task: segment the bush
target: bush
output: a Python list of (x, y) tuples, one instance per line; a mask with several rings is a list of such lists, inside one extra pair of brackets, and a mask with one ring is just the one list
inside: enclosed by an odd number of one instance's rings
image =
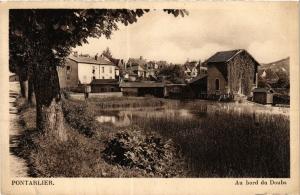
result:
[(63, 104), (62, 109), (63, 107), (64, 116), (66, 120), (70, 126), (76, 129), (81, 133), (89, 137), (91, 137), (95, 132), (97, 128), (97, 127), (94, 121), (94, 114), (87, 109), (87, 104), (83, 102), (79, 103), (74, 102), (70, 101), (64, 101)]
[(126, 132), (122, 131), (115, 135), (115, 137), (106, 142), (106, 146), (103, 152), (103, 158), (110, 163), (136, 169), (140, 169), (146, 171), (148, 174), (153, 176), (156, 175), (164, 177), (172, 177), (177, 175), (181, 173), (180, 169), (176, 168), (175, 162), (180, 162), (179, 157), (174, 144), (171, 139), (166, 141), (160, 137), (156, 135), (145, 135), (138, 131), (130, 131)]

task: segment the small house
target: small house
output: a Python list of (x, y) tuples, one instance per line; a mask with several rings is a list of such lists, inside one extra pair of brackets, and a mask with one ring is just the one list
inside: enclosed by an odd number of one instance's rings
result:
[(273, 99), (274, 91), (272, 89), (262, 88), (255, 88), (253, 91), (253, 101), (257, 103), (264, 104), (273, 104)]
[(190, 96), (192, 96), (194, 98), (198, 98), (205, 99), (207, 94), (207, 74), (201, 74), (199, 75), (188, 82), (188, 86), (191, 91)]
[(238, 50), (225, 51), (217, 52), (212, 56), (205, 62), (207, 66), (207, 92), (209, 96), (218, 96), (227, 95), (235, 97), (236, 96), (249, 96), (252, 90), (256, 83), (257, 79), (257, 73), (259, 64), (246, 50), (242, 49), (236, 49)]

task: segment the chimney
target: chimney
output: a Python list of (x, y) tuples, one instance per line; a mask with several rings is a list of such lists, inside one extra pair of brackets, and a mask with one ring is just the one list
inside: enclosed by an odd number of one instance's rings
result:
[(144, 59), (143, 58), (143, 56), (140, 56), (140, 60)]
[(76, 57), (78, 57), (78, 51), (74, 51), (73, 55)]
[(95, 56), (95, 60), (98, 60), (98, 52)]

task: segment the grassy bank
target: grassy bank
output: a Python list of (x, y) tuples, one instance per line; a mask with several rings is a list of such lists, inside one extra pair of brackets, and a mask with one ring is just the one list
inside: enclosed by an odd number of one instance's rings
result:
[[(157, 106), (161, 104), (165, 106), (169, 104), (166, 100), (151, 98), (130, 98), (121, 99), (117, 98), (108, 98), (101, 101), (91, 99), (87, 101), (73, 101), (67, 100), (63, 102), (63, 109), (66, 121), (68, 140), (64, 142), (60, 141), (48, 134), (41, 134), (35, 131), (35, 109), (29, 106), (18, 106), (21, 110), (21, 118), (26, 129), (22, 146), (23, 150), (19, 153), (29, 161), (33, 175), (40, 177), (187, 177), (289, 177), (290, 173), (289, 136), (289, 117), (280, 115), (261, 114), (258, 119), (251, 114), (217, 111), (212, 114), (206, 114), (199, 118), (188, 118), (158, 117), (150, 116), (146, 118), (133, 116), (133, 123), (128, 127), (115, 127), (111, 124), (100, 124), (94, 118), (99, 115), (99, 111), (122, 108), (141, 108), (145, 106)], [(197, 106), (192, 106), (198, 110)]]
[[(20, 143), (18, 152), (20, 157), (25, 158), (30, 167), (31, 173), (30, 175), (36, 177), (171, 177), (184, 176), (182, 165), (179, 158), (174, 156), (174, 147), (170, 148), (170, 143), (161, 141), (157, 142), (157, 138), (153, 139), (149, 136), (142, 134), (137, 127), (133, 127), (125, 129), (116, 129), (105, 127), (101, 127), (94, 119), (95, 112), (94, 107), (87, 103), (65, 100), (63, 106), (66, 122), (65, 126), (68, 139), (64, 141), (59, 140), (51, 134), (38, 132), (35, 128), (35, 108), (22, 104), (18, 106), (21, 111), (20, 116), (25, 130), (22, 136), (25, 139)], [(118, 156), (122, 157), (121, 161), (112, 157), (117, 156), (114, 152), (116, 145), (112, 143), (119, 143), (124, 145), (121, 148), (123, 152)], [(163, 149), (169, 150), (164, 155), (162, 159), (167, 158), (163, 161), (149, 154), (159, 152)], [(146, 158), (158, 163), (150, 163), (146, 162), (140, 163), (135, 159), (144, 159)], [(133, 134), (123, 134), (119, 132), (136, 132)], [(148, 143), (154, 147), (149, 147), (143, 143)], [(136, 151), (137, 146), (143, 149), (139, 151)], [(124, 140), (124, 135), (127, 136)], [(163, 165), (164, 161), (167, 164)]]
[(186, 157), (188, 161), (188, 165), (193, 177), (290, 177), (289, 134), (289, 118), (279, 115), (277, 116), (261, 115), (259, 122), (250, 114), (241, 114), (217, 112), (213, 115), (208, 115), (203, 119), (196, 119), (158, 118), (154, 117), (146, 118), (139, 118), (135, 119), (135, 124), (146, 130), (156, 131), (166, 137), (170, 137), (179, 145), (182, 152)]

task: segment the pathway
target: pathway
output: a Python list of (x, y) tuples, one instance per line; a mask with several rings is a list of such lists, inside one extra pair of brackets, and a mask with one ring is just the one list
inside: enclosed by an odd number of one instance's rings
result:
[(16, 98), (18, 97), (19, 93), (19, 84), (16, 82), (10, 82), (9, 101), (9, 109), (10, 123), (9, 136), (10, 142), (9, 140), (10, 153), (9, 157), (10, 173), (11, 177), (28, 177), (28, 168), (25, 160), (16, 156), (17, 155), (13, 154), (12, 150), (18, 146), (19, 140), (19, 135), (20, 135), (22, 130), (23, 130), (19, 122), (19, 116), (18, 111), (16, 107)]

